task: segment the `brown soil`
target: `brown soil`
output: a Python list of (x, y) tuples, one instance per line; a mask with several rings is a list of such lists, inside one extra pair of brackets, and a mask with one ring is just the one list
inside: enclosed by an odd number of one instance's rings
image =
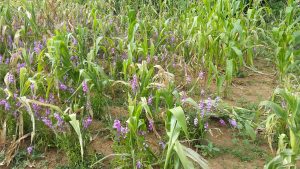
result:
[(246, 77), (242, 78), (235, 78), (233, 81), (232, 87), (229, 91), (229, 97), (225, 99), (225, 101), (231, 104), (235, 104), (240, 101), (249, 103), (258, 103), (261, 101), (269, 99), (272, 95), (274, 88), (276, 88), (276, 82), (275, 75), (271, 73), (275, 71), (273, 71), (273, 66), (269, 64), (270, 63), (266, 60), (265, 60), (261, 58), (260, 59), (256, 59), (254, 62), (256, 63), (256, 68), (262, 73), (257, 73), (250, 70), (245, 70)]
[[(265, 160), (258, 157), (249, 161), (242, 161), (237, 157), (233, 156), (232, 154), (226, 153), (227, 154), (222, 154), (216, 157), (208, 159), (209, 165), (211, 169), (235, 169), (241, 168), (250, 169), (259, 168), (263, 168), (264, 165), (266, 161)], [(232, 140), (235, 138), (231, 134), (237, 131), (236, 130), (231, 128), (228, 126), (222, 126), (219, 124), (215, 122), (211, 122), (210, 124), (210, 128), (213, 134), (209, 134), (208, 138), (213, 144), (214, 145), (220, 148), (224, 148), (237, 149), (241, 146), (243, 146), (241, 142), (235, 143), (234, 144)], [(271, 154), (271, 153), (266, 144), (262, 144), (259, 148), (264, 149), (267, 154)], [(247, 155), (246, 151), (244, 155)]]

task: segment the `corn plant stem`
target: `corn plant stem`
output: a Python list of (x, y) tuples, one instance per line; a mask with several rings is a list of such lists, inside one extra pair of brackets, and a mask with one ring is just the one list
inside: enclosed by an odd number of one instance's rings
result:
[(168, 143), (168, 148), (165, 162), (164, 167), (164, 169), (167, 169), (171, 154), (171, 153), (173, 146), (171, 143), (172, 143), (172, 138), (174, 131), (174, 130), (176, 126), (177, 122), (176, 122), (173, 129), (170, 131), (172, 131), (171, 136)]

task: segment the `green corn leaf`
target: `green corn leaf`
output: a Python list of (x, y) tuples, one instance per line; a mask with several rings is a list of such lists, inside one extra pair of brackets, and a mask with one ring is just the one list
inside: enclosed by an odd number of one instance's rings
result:
[(179, 158), (184, 169), (194, 169), (193, 163), (186, 157), (186, 154), (181, 144), (180, 144), (178, 140), (175, 142), (174, 149), (176, 152)]
[(180, 107), (176, 107), (172, 109), (169, 109), (169, 111), (173, 114), (177, 121), (179, 125), (182, 129), (188, 138), (188, 133), (186, 121), (183, 109)]
[(78, 137), (81, 149), (81, 155), (83, 161), (84, 150), (83, 149), (83, 142), (82, 135), (81, 133), (79, 120), (76, 119), (76, 114), (70, 114), (69, 116), (71, 120), (69, 121), (71, 125), (75, 131)]
[(264, 101), (260, 103), (260, 106), (264, 106), (270, 108), (275, 114), (276, 112), (276, 115), (285, 120), (287, 120), (287, 116), (288, 116), (287, 112), (286, 112), (277, 104), (273, 102), (269, 101)]
[(199, 154), (193, 150), (183, 145), (181, 145), (187, 157), (188, 157), (197, 163), (204, 169), (209, 169), (208, 162)]

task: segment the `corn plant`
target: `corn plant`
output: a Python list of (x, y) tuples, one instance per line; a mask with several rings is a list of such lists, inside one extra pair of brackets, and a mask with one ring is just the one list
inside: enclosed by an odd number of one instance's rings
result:
[(188, 168), (194, 168), (193, 162), (187, 158), (189, 158), (196, 162), (197, 164), (203, 168), (208, 168), (208, 166), (206, 160), (201, 157), (198, 153), (191, 149), (186, 147), (179, 142), (179, 136), (182, 131), (183, 131), (186, 137), (188, 138), (188, 130), (185, 118), (184, 112), (181, 107), (176, 107), (168, 110), (166, 120), (166, 130), (169, 140), (167, 144), (167, 153), (165, 159), (164, 167), (165, 169), (170, 168), (181, 168), (179, 167)]
[[(274, 94), (282, 99), (282, 105), (279, 104), (273, 101), (264, 101), (259, 105), (266, 107), (271, 110), (272, 114), (270, 114), (266, 124), (267, 131), (270, 131), (270, 127), (275, 127), (275, 132), (280, 132), (277, 134), (281, 134), (279, 142), (279, 147), (278, 156), (276, 157), (265, 166), (265, 168), (273, 168), (286, 166), (289, 168), (295, 167), (295, 163), (300, 150), (299, 143), (300, 142), (299, 131), (300, 98), (297, 93), (293, 93), (284, 89), (276, 89)], [(282, 139), (287, 136), (287, 139)], [(283, 147), (284, 144), (288, 145)], [(275, 122), (276, 126), (273, 125)]]
[(290, 0), (289, 2), (288, 0), (288, 5), (285, 9), (280, 22), (277, 26), (272, 29), (271, 36), (271, 42), (274, 46), (275, 52), (275, 63), (279, 72), (279, 76), (282, 83), (284, 79), (284, 78), (287, 74), (294, 67), (292, 66), (299, 63), (295, 60), (299, 54), (299, 52), (296, 52), (295, 47), (299, 40), (297, 40), (299, 36), (297, 32), (298, 32), (300, 17), (296, 17), (299, 12), (299, 8), (297, 4), (297, 1), (294, 1)]

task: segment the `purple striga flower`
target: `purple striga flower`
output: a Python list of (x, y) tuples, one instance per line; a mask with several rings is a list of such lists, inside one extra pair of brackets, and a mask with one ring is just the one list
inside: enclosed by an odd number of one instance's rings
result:
[(74, 88), (70, 87), (72, 88), (70, 88), (67, 90), (71, 93), (74, 93), (75, 89), (74, 91)]
[(73, 42), (72, 42), (75, 47), (78, 43), (79, 42), (75, 39), (77, 38), (73, 38)]
[(201, 117), (203, 118), (205, 114), (205, 110), (203, 108), (200, 113)]
[(154, 123), (154, 121), (152, 120), (150, 120), (148, 125), (148, 129), (149, 131), (153, 131)]
[(45, 114), (47, 116), (49, 116), (51, 112), (50, 109), (46, 109)]
[(0, 103), (0, 105), (4, 105), (8, 102), (5, 100), (1, 100)]
[(208, 122), (206, 122), (204, 126), (205, 130), (209, 130), (208, 129), (209, 125), (208, 127)]
[(204, 77), (204, 72), (200, 71), (202, 72), (200, 72), (198, 77), (202, 80)]
[(70, 59), (71, 61), (75, 61), (79, 58), (76, 56), (71, 56)]
[(138, 82), (137, 75), (134, 75), (132, 80), (131, 81), (131, 87), (133, 92), (136, 93), (138, 86)]
[(172, 36), (171, 39), (171, 43), (174, 43), (175, 41), (175, 36)]
[(146, 132), (142, 130), (140, 130), (139, 129), (138, 134), (142, 136), (146, 135)]
[(181, 98), (182, 96), (181, 101), (184, 102), (185, 102), (188, 97), (186, 93), (184, 92), (183, 91)]
[(4, 106), (5, 106), (5, 110), (8, 110), (6, 111), (10, 110), (11, 107), (9, 103), (7, 101)]
[(41, 118), (45, 125), (49, 127), (49, 128), (53, 128), (52, 121), (47, 117), (41, 117)]
[(149, 63), (151, 62), (151, 59), (149, 55), (147, 57), (147, 61), (146, 59), (147, 63)]
[(8, 38), (8, 44), (9, 48), (10, 48), (14, 47), (12, 46), (13, 42), (11, 35), (9, 35)]
[(163, 141), (160, 141), (159, 144), (162, 149), (165, 149), (166, 145)]
[(196, 127), (198, 124), (198, 118), (196, 116), (194, 119), (194, 126)]
[(13, 114), (14, 118), (17, 119), (19, 114), (17, 111), (14, 111)]
[(221, 100), (221, 99), (218, 95), (215, 99), (215, 108)]
[(39, 99), (40, 102), (45, 103), (45, 99), (41, 97)]
[(129, 130), (127, 126), (126, 127), (122, 127), (121, 125), (121, 133), (125, 139), (126, 138), (126, 134), (130, 131)]
[(141, 169), (143, 166), (141, 162), (139, 161), (137, 161), (136, 167), (137, 169)]
[(31, 83), (30, 86), (31, 90), (34, 91), (35, 87), (34, 83)]
[(38, 112), (42, 109), (41, 108), (38, 104), (32, 104), (32, 107), (35, 113), (36, 112), (37, 113)]
[(117, 131), (117, 132), (121, 132), (121, 126), (122, 128), (121, 123), (120, 121), (116, 119), (117, 120), (114, 120), (113, 128), (118, 130)]
[(5, 63), (5, 64), (9, 64), (10, 62), (10, 58), (6, 58)]
[(49, 96), (49, 102), (52, 103), (55, 101), (54, 95), (51, 93)]
[(62, 83), (60, 81), (59, 86), (59, 88), (64, 91), (67, 90), (68, 87)]
[(88, 89), (88, 86), (86, 81), (84, 80), (82, 83), (83, 92), (86, 93), (87, 93)]
[(26, 66), (26, 63), (20, 63), (22, 64), (18, 63), (17, 65), (17, 69), (19, 73), (20, 71), (20, 69)]
[(210, 112), (212, 108), (213, 105), (212, 102), (211, 98), (208, 98), (206, 105), (206, 108), (207, 112)]
[(89, 116), (88, 118), (84, 120), (83, 125), (83, 126), (85, 129), (89, 127), (90, 126), (92, 122), (92, 118)]
[(150, 105), (151, 105), (153, 101), (153, 97), (154, 96), (150, 95), (147, 100), (147, 104)]
[(63, 76), (63, 80), (66, 81), (67, 81), (68, 75), (64, 75), (66, 76)]
[(9, 82), (9, 83), (13, 83), (14, 82), (14, 78), (13, 74), (9, 73), (7, 77)]
[(32, 154), (33, 148), (32, 146), (31, 146), (27, 148), (27, 152), (30, 156)]
[(115, 48), (112, 48), (111, 51), (112, 54), (115, 54)]
[(176, 62), (174, 60), (172, 64), (173, 68), (177, 67), (176, 66)]
[(192, 81), (190, 76), (188, 75), (186, 78), (186, 82), (188, 83), (192, 83), (190, 82)]
[(9, 103), (5, 100), (1, 100), (0, 103), (0, 105), (3, 105), (5, 110), (10, 110), (11, 107)]
[(16, 106), (16, 107), (20, 107), (21, 106), (21, 102), (17, 101)]
[(0, 53), (0, 63), (2, 63), (3, 59), (3, 57)]
[(18, 96), (18, 95), (19, 94), (15, 93), (13, 95), (15, 100)]
[(199, 108), (200, 110), (204, 110), (205, 105), (203, 100), (201, 100), (199, 104)]
[(220, 125), (225, 126), (226, 124), (226, 122), (222, 119), (219, 120)]
[(125, 53), (122, 54), (122, 59), (124, 60), (128, 58), (127, 54)]
[(62, 126), (64, 122), (60, 115), (58, 113), (54, 113), (54, 116), (57, 121), (57, 126), (61, 127)]
[(41, 51), (43, 47), (44, 46), (40, 43), (42, 42), (34, 42), (34, 52), (37, 54), (39, 54)]
[(232, 119), (230, 119), (228, 120), (232, 127), (236, 128), (237, 127), (237, 123), (236, 120)]
[(43, 39), (41, 40), (43, 40), (43, 44), (45, 44), (45, 46), (47, 42), (47, 38), (46, 35), (43, 35)]

